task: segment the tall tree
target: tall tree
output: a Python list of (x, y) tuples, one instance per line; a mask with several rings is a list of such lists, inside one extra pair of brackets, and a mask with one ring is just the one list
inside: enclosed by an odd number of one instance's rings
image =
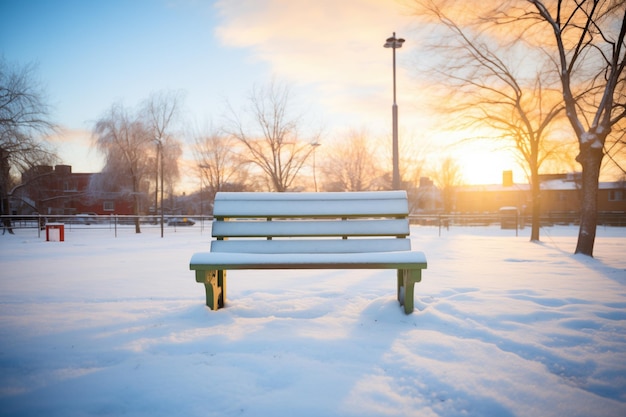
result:
[(446, 110), (453, 113), (455, 128), (475, 129), (482, 132), (478, 139), (490, 138), (512, 149), (528, 174), (531, 187), (532, 215), (531, 241), (539, 241), (540, 221), (540, 185), (539, 174), (543, 163), (562, 154), (564, 143), (551, 137), (555, 122), (563, 113), (564, 108), (559, 92), (544, 82), (544, 64), (541, 59), (530, 60), (528, 56), (533, 51), (528, 51), (522, 37), (504, 37), (497, 26), (490, 18), (497, 14), (498, 10), (482, 9), (477, 16), (476, 10), (459, 13), (459, 3), (436, 0), (419, 0), (421, 15), (435, 22), (453, 36), (438, 36), (431, 45), (444, 57), (435, 70), (446, 89), (447, 100), (443, 101)]
[(342, 138), (329, 145), (328, 149), (324, 149), (323, 160), (320, 167), (324, 183), (324, 189), (331, 191), (364, 191), (376, 188), (376, 182), (382, 175), (382, 171), (378, 165), (376, 155), (376, 151), (367, 131), (363, 129), (352, 129)]
[(444, 158), (440, 165), (433, 173), (433, 179), (435, 183), (442, 192), (444, 213), (448, 214), (454, 209), (454, 196), (456, 187), (462, 185), (463, 180), (460, 167), (454, 159), (448, 156)]
[(163, 205), (165, 181), (167, 176), (171, 188), (179, 176), (178, 163), (179, 158), (182, 154), (182, 148), (179, 141), (175, 137), (173, 132), (183, 101), (183, 93), (175, 91), (161, 91), (152, 94), (144, 103), (140, 116), (155, 144), (156, 150), (155, 167), (155, 211), (158, 206), (159, 188), (160, 190), (161, 216), (161, 237), (163, 237), (164, 225), (164, 209)]
[(302, 120), (298, 117), (292, 115), (293, 111), (292, 104), (290, 100), (290, 89), (286, 86), (271, 82), (266, 88), (253, 88), (249, 100), (249, 107), (241, 113), (250, 116), (251, 122), (244, 121), (233, 109), (231, 113), (229, 133), (243, 144), (245, 151), (244, 158), (250, 163), (260, 168), (264, 175), (269, 189), (279, 192), (284, 192), (291, 188), (308, 158), (316, 148), (310, 144), (319, 142), (319, 134), (314, 134), (305, 139), (301, 135), (300, 131)]
[(54, 131), (56, 127), (50, 120), (50, 111), (42, 89), (35, 78), (35, 66), (27, 65), (22, 67), (11, 65), (2, 57), (0, 61), (0, 215), (10, 214), (9, 197), (14, 184), (12, 176), (25, 171), (37, 165), (52, 164), (57, 158), (51, 148), (42, 138)]
[(597, 199), (600, 171), (606, 151), (607, 140), (614, 128), (626, 118), (626, 78), (624, 69), (626, 65), (626, 0), (526, 0), (535, 10), (524, 11), (514, 17), (534, 23), (539, 22), (540, 33), (551, 37), (553, 41), (542, 45), (543, 49), (551, 53), (561, 84), (567, 117), (578, 140), (579, 151), (576, 160), (582, 165), (582, 204), (580, 228), (575, 252), (593, 256), (597, 224)]
[[(423, 198), (423, 189), (420, 189), (420, 184), (425, 173), (425, 167), (428, 161), (432, 159), (432, 153), (429, 145), (422, 135), (416, 135), (411, 132), (400, 133), (399, 137), (404, 140), (399, 140), (400, 182), (401, 189), (406, 190), (409, 202), (409, 210), (412, 212), (420, 209)], [(393, 188), (392, 160), (393, 161), (392, 149), (388, 144), (392, 142), (392, 133), (387, 134), (376, 137), (372, 151), (376, 156), (376, 162), (375, 169), (384, 171), (375, 182), (372, 188), (376, 190), (388, 190)]]
[[(94, 129), (96, 147), (104, 154), (106, 159), (101, 178), (105, 178), (105, 182), (108, 186), (115, 185), (119, 192), (132, 198), (133, 204), (133, 212), (137, 217), (140, 213), (142, 198), (146, 196), (147, 190), (142, 187), (151, 170), (151, 151), (154, 140), (150, 130), (136, 117), (120, 104), (115, 104), (97, 122)], [(135, 233), (141, 233), (139, 218), (135, 217)]]
[(180, 173), (179, 162), (183, 152), (181, 143), (174, 135), (168, 135), (163, 142), (162, 150), (163, 162), (163, 168), (162, 172), (163, 180), (162, 188), (163, 192), (167, 197), (171, 204), (170, 209), (174, 209), (174, 196), (177, 184), (180, 178)]
[(220, 191), (231, 190), (240, 190), (244, 188), (247, 181), (248, 174), (247, 169), (243, 163), (236, 149), (238, 144), (237, 140), (231, 136), (226, 135), (210, 129), (205, 132), (196, 134), (193, 150), (202, 183), (207, 185), (209, 193), (209, 200), (213, 201), (216, 193)]

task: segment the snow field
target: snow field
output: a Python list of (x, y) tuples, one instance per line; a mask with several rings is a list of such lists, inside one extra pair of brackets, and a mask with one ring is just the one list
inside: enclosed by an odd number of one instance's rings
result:
[(8, 416), (76, 416), (99, 415), (157, 416), (322, 416), (626, 416), (626, 229), (599, 228), (594, 259), (572, 255), (578, 229), (571, 227), (542, 228), (542, 243), (528, 243), (528, 228), (519, 235), (496, 228), (451, 228), (439, 237), (437, 228), (412, 227), (413, 248), (425, 251), (429, 263), (421, 284), (416, 284), (415, 313), (405, 316), (396, 299), (394, 270), (229, 271), (226, 308), (213, 312), (204, 306), (204, 290), (187, 266), (193, 252), (207, 250), (211, 232), (195, 227), (167, 231), (163, 240), (155, 228), (136, 236), (130, 229), (119, 231), (117, 239), (110, 230), (90, 229), (66, 230), (65, 242), (46, 242), (32, 230), (18, 230), (16, 236), (0, 236), (0, 414)]

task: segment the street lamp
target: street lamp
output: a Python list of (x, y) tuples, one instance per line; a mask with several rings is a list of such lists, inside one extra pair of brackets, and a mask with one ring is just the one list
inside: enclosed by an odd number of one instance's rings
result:
[(156, 142), (157, 148), (157, 170), (155, 189), (156, 187), (155, 198), (155, 214), (158, 208), (159, 182), (159, 173), (160, 175), (160, 198), (161, 202), (160, 213), (160, 219), (161, 239), (164, 235), (164, 220), (163, 201), (164, 193), (163, 189), (164, 185), (163, 166), (163, 143), (160, 137), (156, 137), (154, 141)]
[(387, 39), (384, 45), (385, 48), (392, 48), (393, 52), (392, 58), (393, 60), (393, 93), (392, 116), (392, 123), (393, 137), (392, 141), (393, 155), (393, 164), (392, 187), (395, 191), (400, 188), (399, 156), (398, 143), (398, 108), (396, 102), (396, 54), (395, 50), (402, 47), (402, 45), (406, 40), (402, 38), (396, 38), (396, 33), (393, 31), (393, 36)]
[(313, 148), (313, 171), (314, 187), (316, 193), (318, 190), (316, 178), (316, 148), (322, 145), (318, 142), (314, 142), (310, 144)]
[(200, 207), (201, 229), (201, 233), (204, 229), (204, 221), (203, 200), (203, 179), (205, 170), (209, 169), (210, 167), (209, 165), (205, 164), (199, 164), (198, 166), (200, 173)]

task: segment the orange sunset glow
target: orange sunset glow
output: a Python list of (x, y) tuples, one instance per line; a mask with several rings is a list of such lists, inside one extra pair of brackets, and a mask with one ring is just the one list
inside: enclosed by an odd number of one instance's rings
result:
[[(486, 145), (482, 142), (457, 144), (453, 141), (440, 140), (445, 131), (462, 138), (465, 127), (453, 127), (457, 115), (452, 116), (446, 108), (456, 103), (426, 69), (436, 64), (442, 55), (428, 46), (445, 34), (439, 29), (427, 32), (425, 15), (416, 15), (412, 3), (374, 0), (316, 1), (297, 0), (288, 2), (248, 1), (245, 7), (230, 1), (173, 3), (144, 6), (114, 1), (101, 4), (94, 10), (63, 3), (42, 5), (37, 11), (5, 3), (2, 11), (11, 23), (2, 26), (0, 38), (13, 40), (3, 46), (4, 57), (20, 62), (39, 62), (39, 74), (54, 105), (53, 116), (61, 129), (50, 138), (64, 164), (73, 165), (75, 172), (93, 172), (102, 168), (103, 158), (93, 147), (91, 131), (96, 120), (113, 104), (120, 102), (131, 108), (138, 106), (153, 92), (164, 89), (181, 91), (185, 94), (184, 111), (176, 129), (183, 146), (179, 192), (192, 192), (199, 187), (195, 160), (192, 152), (193, 132), (206, 125), (222, 129), (229, 107), (241, 113), (252, 88), (275, 80), (290, 87), (293, 98), (289, 111), (301, 115), (303, 136), (321, 130), (319, 158), (348, 130), (366, 128), (374, 144), (386, 139), (388, 148), (378, 153), (382, 166), (391, 164), (392, 53), (382, 43), (394, 32), (407, 41), (396, 53), (397, 100), (399, 111), (400, 145), (418, 149), (424, 161), (423, 175), (436, 168), (443, 158), (452, 157), (460, 167), (465, 184), (500, 183), (503, 170), (513, 170), (515, 182), (526, 182), (526, 175), (508, 144)], [(463, 20), (478, 9), (465, 2), (451, 2), (450, 16)], [(572, 161), (556, 168), (560, 173), (578, 169)], [(52, 29), (52, 21), (68, 30), (66, 35)], [(115, 28), (108, 23), (119, 20)]]

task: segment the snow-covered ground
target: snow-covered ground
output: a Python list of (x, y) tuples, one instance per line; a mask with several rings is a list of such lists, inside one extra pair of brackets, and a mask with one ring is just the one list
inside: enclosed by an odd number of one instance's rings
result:
[(416, 311), (407, 317), (395, 299), (395, 271), (234, 271), (229, 273), (227, 308), (214, 312), (204, 307), (204, 290), (187, 266), (192, 253), (208, 249), (209, 231), (197, 226), (168, 230), (162, 240), (156, 228), (136, 236), (131, 230), (84, 229), (66, 230), (65, 242), (45, 242), (33, 229), (0, 236), (0, 416), (316, 416), (626, 416), (626, 228), (600, 228), (593, 259), (572, 255), (578, 230), (573, 227), (542, 228), (542, 244), (529, 243), (527, 228), (519, 234), (494, 228), (454, 228), (438, 236), (438, 228), (412, 227), (413, 247), (427, 254), (428, 264), (422, 283), (416, 285)]

